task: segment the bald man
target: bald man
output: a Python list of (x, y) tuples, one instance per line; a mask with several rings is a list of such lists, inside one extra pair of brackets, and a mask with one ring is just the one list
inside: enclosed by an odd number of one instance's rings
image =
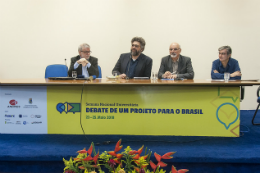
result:
[(172, 43), (169, 48), (169, 53), (171, 54), (162, 58), (160, 68), (158, 74), (159, 79), (182, 79), (180, 78), (187, 79), (193, 79), (194, 77), (194, 73), (191, 61), (191, 58), (184, 56), (180, 55), (181, 51), (181, 48), (179, 44), (177, 43)]

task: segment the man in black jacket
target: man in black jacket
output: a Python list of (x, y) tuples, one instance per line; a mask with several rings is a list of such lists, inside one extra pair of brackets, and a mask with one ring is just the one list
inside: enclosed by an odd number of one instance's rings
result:
[(152, 59), (142, 53), (144, 51), (145, 45), (145, 40), (141, 37), (134, 37), (131, 41), (132, 45), (131, 46), (130, 53), (127, 53), (121, 54), (113, 70), (112, 69), (112, 73), (115, 72), (119, 75), (119, 77), (125, 79), (123, 78), (145, 77), (149, 77), (149, 79), (151, 75), (152, 63)]
[(78, 51), (79, 55), (71, 58), (71, 62), (68, 74), (71, 78), (72, 74), (72, 71), (77, 71), (77, 75), (81, 75), (85, 77), (93, 76), (94, 74), (97, 78), (99, 76), (98, 63), (98, 59), (94, 57), (90, 56), (91, 53), (89, 44), (83, 43), (78, 47)]
[(191, 58), (184, 56), (180, 55), (181, 51), (181, 48), (179, 44), (177, 43), (172, 43), (169, 48), (169, 53), (171, 54), (162, 58), (160, 68), (158, 74), (158, 78), (177, 79), (175, 78), (193, 79), (194, 77), (194, 73), (192, 65)]

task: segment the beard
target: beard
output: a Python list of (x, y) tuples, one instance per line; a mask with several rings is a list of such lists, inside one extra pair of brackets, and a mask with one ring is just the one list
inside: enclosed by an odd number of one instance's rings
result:
[(176, 56), (178, 55), (174, 53), (170, 55), (172, 59), (173, 58), (178, 57)]
[(131, 49), (131, 55), (134, 56), (138, 56), (140, 53), (141, 52), (133, 49)]

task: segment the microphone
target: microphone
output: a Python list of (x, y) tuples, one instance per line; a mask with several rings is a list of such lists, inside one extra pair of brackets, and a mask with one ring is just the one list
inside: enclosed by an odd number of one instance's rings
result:
[(63, 60), (65, 60), (65, 64), (67, 67), (66, 59)]

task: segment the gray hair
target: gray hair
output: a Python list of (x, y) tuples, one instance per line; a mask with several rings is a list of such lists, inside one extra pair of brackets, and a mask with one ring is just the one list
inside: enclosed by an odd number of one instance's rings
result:
[(232, 50), (230, 46), (223, 46), (219, 48), (218, 51), (220, 51), (226, 49), (227, 51), (228, 56), (230, 54), (232, 54)]
[(79, 44), (78, 50), (79, 52), (82, 51), (83, 48), (90, 48), (89, 44), (85, 43), (84, 43), (80, 45)]
[(141, 47), (142, 51), (144, 51), (146, 42), (145, 41), (142, 37), (135, 37), (131, 40), (131, 44), (132, 43), (135, 41), (139, 42)]

